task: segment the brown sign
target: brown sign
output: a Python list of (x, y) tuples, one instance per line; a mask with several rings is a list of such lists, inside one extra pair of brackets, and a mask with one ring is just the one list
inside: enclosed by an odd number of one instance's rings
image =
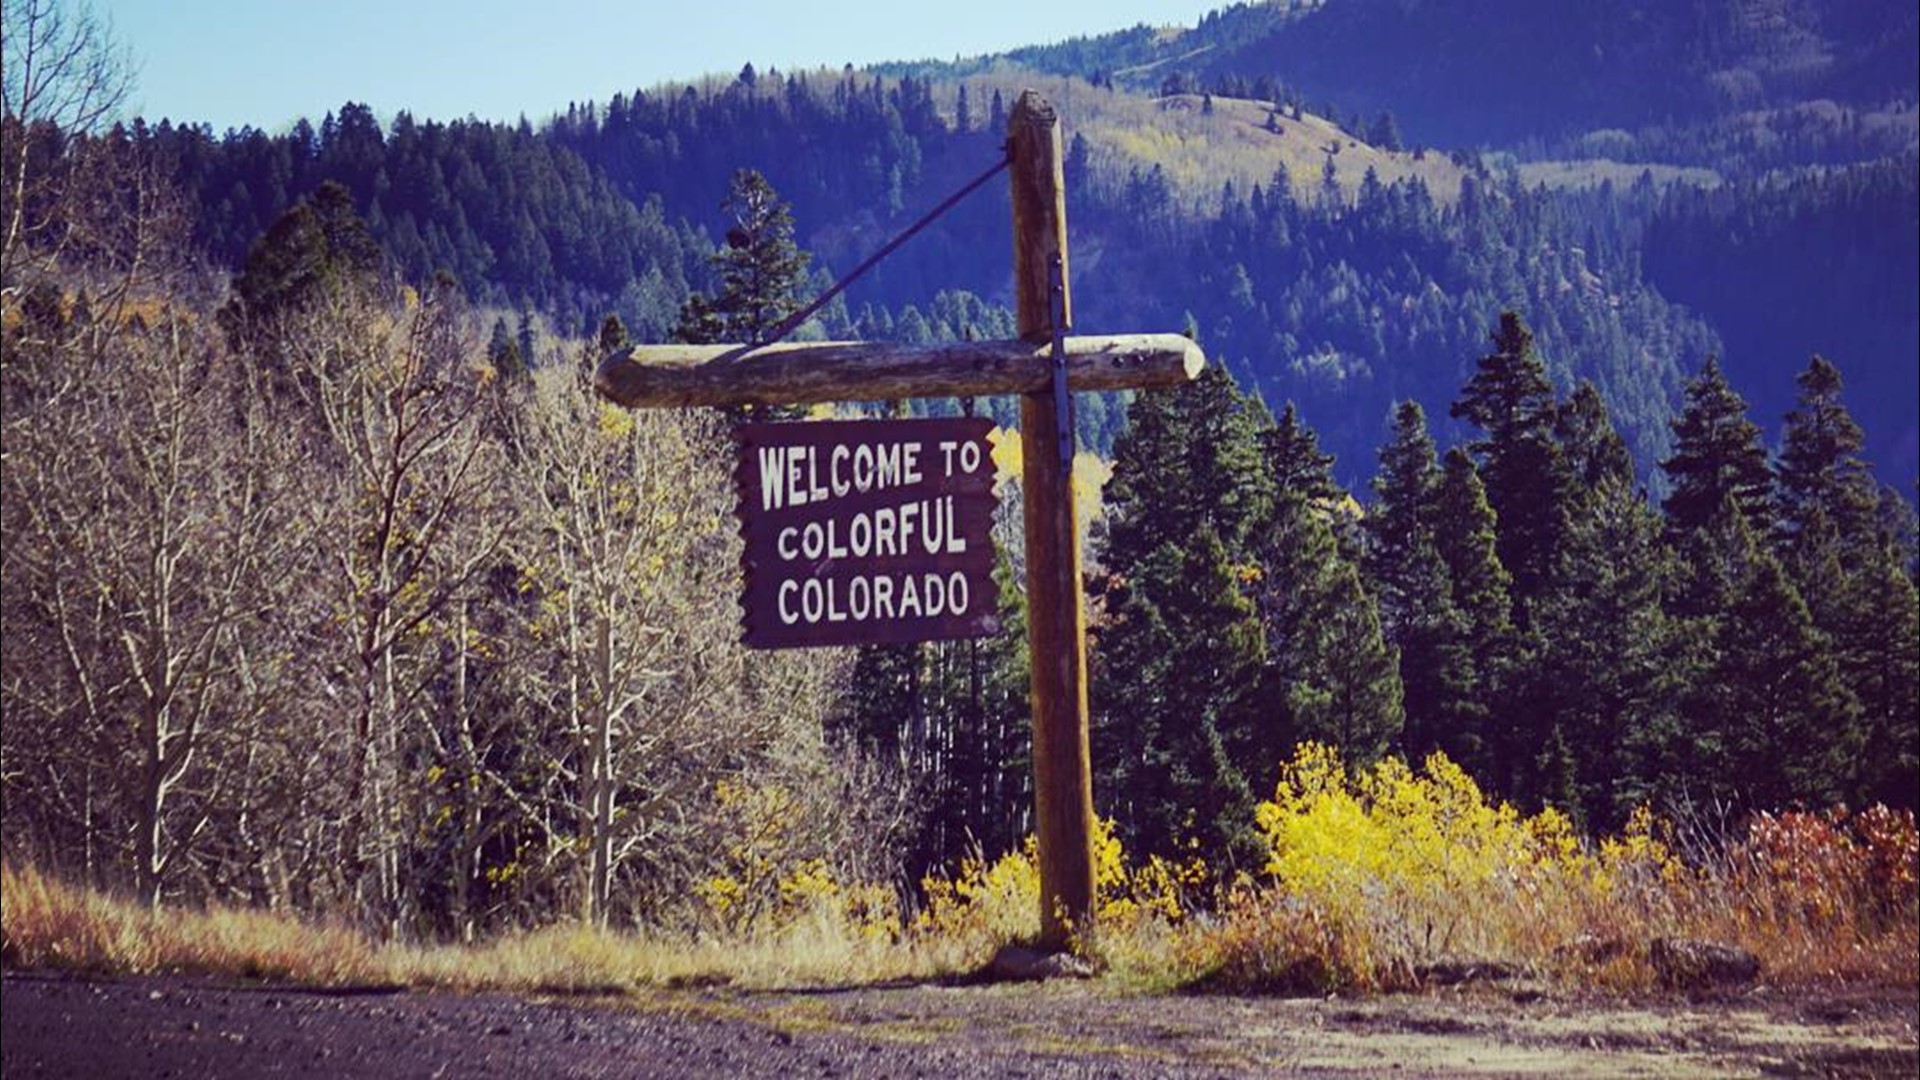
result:
[(900, 643), (986, 636), (999, 630), (992, 529), (994, 472), (986, 418), (745, 424), (736, 429), (738, 508), (745, 543), (744, 642), (758, 648)]

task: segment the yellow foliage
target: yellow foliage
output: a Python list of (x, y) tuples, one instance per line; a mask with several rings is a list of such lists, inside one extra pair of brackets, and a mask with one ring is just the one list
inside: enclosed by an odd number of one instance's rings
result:
[(624, 439), (632, 436), (636, 428), (636, 421), (631, 411), (602, 401), (597, 410), (597, 429), (604, 435), (611, 439)]
[(823, 922), (842, 935), (862, 940), (891, 941), (900, 936), (902, 924), (897, 897), (891, 888), (870, 883), (843, 884), (823, 858), (798, 854), (791, 827), (801, 814), (798, 799), (782, 785), (723, 780), (715, 785), (715, 798), (735, 830), (725, 853), (725, 871), (710, 877), (695, 889), (717, 925), (732, 934), (754, 937), (779, 936), (805, 924), (817, 932)]
[[(1029, 836), (1018, 850), (1007, 853), (990, 863), (978, 855), (963, 860), (957, 877), (932, 876), (921, 882), (927, 905), (912, 927), (918, 936), (995, 944), (1030, 936), (1038, 927), (1040, 892), (1036, 838)], [(1197, 855), (1176, 863), (1154, 856), (1136, 866), (1128, 857), (1110, 819), (1096, 819), (1092, 844), (1095, 871), (1097, 936), (1133, 933), (1149, 922), (1173, 923), (1185, 918), (1190, 898), (1207, 887), (1208, 869)]]
[(996, 427), (989, 433), (990, 455), (995, 467), (997, 489), (1011, 480), (1017, 480), (1022, 475), (1024, 460), (1022, 444), (1016, 430)]
[(1626, 886), (1674, 880), (1680, 868), (1670, 849), (1656, 836), (1651, 814), (1637, 812), (1624, 835), (1603, 844), (1597, 857), (1582, 843), (1566, 816), (1551, 808), (1524, 818), (1510, 804), (1488, 801), (1465, 771), (1439, 753), (1428, 758), (1419, 774), (1392, 758), (1357, 776), (1349, 776), (1333, 748), (1307, 743), (1285, 767), (1274, 800), (1259, 805), (1255, 818), (1271, 849), (1267, 868), (1283, 895), (1298, 899), (1404, 967), (1462, 952), (1477, 956), (1539, 955), (1583, 932), (1590, 916), (1615, 904)]

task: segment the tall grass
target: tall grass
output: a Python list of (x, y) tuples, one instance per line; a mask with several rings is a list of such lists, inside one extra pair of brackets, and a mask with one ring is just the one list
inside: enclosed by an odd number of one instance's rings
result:
[(355, 930), (304, 921), (290, 916), (220, 907), (152, 912), (136, 903), (65, 884), (29, 866), (0, 865), (0, 955), (8, 967), (65, 969), (98, 974), (174, 973), (287, 980), (317, 986), (397, 985), (465, 990), (567, 993), (617, 993), (649, 987), (719, 982), (751, 987), (839, 984), (938, 977), (985, 960), (950, 942), (897, 942), (880, 938), (827, 905), (772, 926), (721, 935), (648, 935), (567, 924), (506, 936), (478, 945), (380, 946)]
[(390, 956), (353, 931), (245, 909), (213, 908), (201, 911), (155, 910), (98, 892), (69, 886), (33, 868), (0, 862), (0, 955), (8, 966), (67, 969), (101, 973), (194, 972), (284, 979), (329, 986), (391, 981)]
[[(1271, 858), (1261, 879), (1214, 883), (1202, 863), (1130, 859), (1106, 822), (1095, 837), (1100, 910), (1078, 941), (1120, 984), (1154, 991), (1189, 986), (1256, 992), (1366, 992), (1417, 989), (1444, 971), (1473, 967), (1588, 988), (1638, 992), (1663, 984), (1658, 942), (1695, 939), (1751, 951), (1772, 984), (1845, 982), (1914, 987), (1920, 980), (1920, 845), (1911, 811), (1764, 814), (1680, 855), (1669, 826), (1643, 810), (1620, 834), (1584, 844), (1555, 812), (1526, 816), (1486, 798), (1463, 772), (1438, 755), (1417, 771), (1394, 761), (1351, 776), (1329, 749), (1303, 746), (1271, 800), (1258, 809)], [(51, 967), (103, 973), (175, 972), (282, 979), (327, 986), (373, 983), (471, 990), (617, 993), (671, 985), (818, 986), (935, 978), (980, 968), (996, 947), (1033, 931), (1040, 887), (1032, 843), (996, 859), (972, 857), (953, 875), (923, 882), (924, 908), (904, 917), (885, 888), (835, 882), (815, 860), (781, 869), (774, 903), (742, 918), (735, 881), (716, 877), (704, 898), (714, 915), (700, 932), (616, 932), (564, 924), (471, 946), (381, 946), (350, 929), (228, 907), (156, 911), (62, 883), (26, 865), (0, 864), (0, 956), (9, 967)]]

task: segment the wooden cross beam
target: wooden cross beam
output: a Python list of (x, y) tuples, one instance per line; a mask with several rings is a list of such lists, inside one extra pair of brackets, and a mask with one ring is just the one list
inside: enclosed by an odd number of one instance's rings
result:
[[(632, 407), (772, 405), (1043, 393), (1050, 389), (1050, 345), (1014, 340), (911, 346), (880, 342), (780, 343), (757, 348), (735, 345), (632, 346), (605, 359), (596, 373), (595, 385), (607, 399)], [(1174, 386), (1194, 379), (1205, 364), (1200, 348), (1177, 333), (1065, 338), (1070, 389), (1079, 392)]]
[[(627, 406), (735, 406), (1020, 394), (1036, 821), (1041, 895), (1041, 947), (1052, 951), (1068, 948), (1074, 928), (1090, 925), (1095, 896), (1084, 611), (1075, 502), (1071, 490), (1071, 457), (1060, 452), (1072, 418), (1056, 398), (1053, 380), (1056, 319), (1062, 334), (1070, 324), (1062, 140), (1056, 113), (1037, 92), (1024, 91), (1008, 118), (1018, 340), (914, 347), (883, 343), (806, 343), (763, 346), (638, 346), (610, 356), (599, 366), (594, 383), (604, 396)], [(1177, 386), (1197, 377), (1205, 362), (1199, 347), (1179, 334), (1141, 334), (1103, 337), (1063, 337), (1066, 390), (1089, 391)]]

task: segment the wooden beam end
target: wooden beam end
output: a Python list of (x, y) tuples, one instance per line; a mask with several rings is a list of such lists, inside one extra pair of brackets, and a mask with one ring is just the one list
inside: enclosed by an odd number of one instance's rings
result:
[(1187, 338), (1187, 343), (1181, 355), (1181, 365), (1186, 377), (1186, 381), (1190, 382), (1197, 379), (1206, 366), (1206, 359), (1203, 351), (1197, 342)]
[(632, 407), (640, 403), (641, 393), (636, 381), (640, 375), (638, 363), (633, 360), (633, 346), (627, 347), (607, 354), (596, 368), (593, 378), (594, 388), (601, 396), (620, 405)]

